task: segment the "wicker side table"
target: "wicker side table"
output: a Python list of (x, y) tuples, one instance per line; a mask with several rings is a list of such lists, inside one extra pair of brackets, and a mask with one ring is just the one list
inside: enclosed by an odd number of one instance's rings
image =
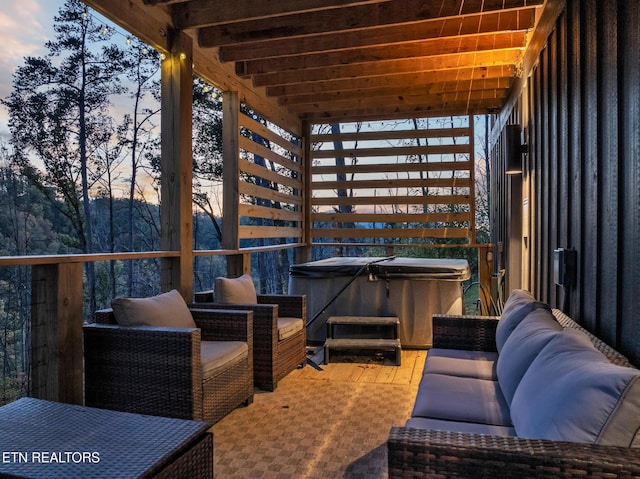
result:
[(0, 477), (45, 478), (161, 478), (213, 478), (213, 441), (209, 423), (126, 413), (53, 402), (29, 398), (23, 398), (0, 408)]

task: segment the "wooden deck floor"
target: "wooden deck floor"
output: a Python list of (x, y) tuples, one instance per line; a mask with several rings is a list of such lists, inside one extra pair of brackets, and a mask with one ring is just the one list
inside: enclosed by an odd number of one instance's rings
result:
[(256, 390), (253, 404), (234, 410), (214, 426), (214, 467), (216, 478), (225, 479), (253, 478), (276, 479), (388, 479), (386, 441), (392, 425), (403, 425), (410, 416), (427, 351), (423, 350), (402, 350), (401, 366), (395, 366), (392, 358), (382, 358), (375, 354), (351, 354), (338, 357), (332, 354), (332, 363), (324, 365), (322, 346), (309, 348), (308, 358), (312, 361), (304, 367), (293, 371), (280, 381), (274, 392)]
[[(322, 346), (308, 348), (308, 356), (310, 363), (306, 367), (293, 371), (289, 376), (293, 378), (353, 382), (393, 384), (418, 385), (421, 377), (427, 350), (401, 350), (401, 366), (395, 366), (390, 358), (362, 354), (336, 355), (330, 364), (323, 364), (324, 356)], [(314, 367), (313, 363), (319, 367)]]

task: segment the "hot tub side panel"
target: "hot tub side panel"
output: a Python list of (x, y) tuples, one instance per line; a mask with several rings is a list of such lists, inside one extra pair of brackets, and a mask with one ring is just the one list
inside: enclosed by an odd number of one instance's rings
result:
[[(307, 341), (311, 344), (323, 344), (326, 338), (326, 321), (331, 316), (385, 316), (386, 302), (378, 283), (368, 281), (367, 277), (361, 276), (353, 281), (324, 312), (307, 327)], [(306, 277), (289, 277), (289, 294), (307, 294), (307, 317), (309, 321), (353, 278), (349, 276), (335, 276), (322, 278)]]
[[(400, 320), (399, 333), (402, 347), (419, 349), (432, 347), (432, 315), (436, 313), (445, 314), (462, 314), (463, 310), (462, 282), (453, 280), (435, 280), (396, 278), (385, 280), (370, 280), (368, 276), (358, 276), (336, 299), (307, 329), (307, 338), (310, 344), (322, 344), (326, 338), (326, 321), (331, 316), (397, 316)], [(303, 277), (290, 277), (289, 286), (289, 294), (307, 294), (307, 318), (312, 319), (352, 278), (343, 276), (321, 278)]]

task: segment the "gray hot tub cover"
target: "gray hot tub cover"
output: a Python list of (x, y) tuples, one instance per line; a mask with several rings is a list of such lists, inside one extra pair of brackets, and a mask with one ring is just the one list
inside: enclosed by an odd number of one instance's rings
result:
[(380, 257), (336, 257), (305, 263), (290, 266), (290, 276), (295, 277), (317, 278), (343, 276), (355, 276), (367, 263), (372, 263), (360, 273), (364, 275), (371, 274), (377, 279), (405, 278), (418, 279), (430, 279), (464, 281), (470, 278), (470, 269), (467, 261), (458, 259), (446, 259), (394, 257), (388, 260), (379, 261), (385, 259)]

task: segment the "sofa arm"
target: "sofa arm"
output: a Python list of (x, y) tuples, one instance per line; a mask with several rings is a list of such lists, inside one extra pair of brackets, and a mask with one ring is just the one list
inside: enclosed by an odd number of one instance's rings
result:
[(306, 313), (307, 309), (306, 300), (306, 295), (282, 295), (272, 294), (270, 295), (258, 295), (258, 303), (263, 304), (274, 304), (278, 305), (278, 315), (282, 317), (302, 318), (306, 325)]
[(499, 316), (485, 316), (451, 315), (435, 314), (432, 316), (433, 324), (433, 348), (457, 349), (481, 351), (496, 351), (495, 336), (496, 327), (499, 319)]
[(125, 327), (116, 325), (90, 324), (83, 327), (85, 371), (85, 404), (90, 406), (144, 414), (158, 415), (190, 419), (202, 417), (202, 370), (200, 366), (200, 352), (201, 330), (192, 328)]
[(640, 473), (640, 456), (637, 449), (511, 437), (502, 437), (397, 427), (392, 427), (387, 443), (388, 451), (388, 478), (425, 478), (429, 477), (448, 478), (474, 478), (481, 477), (501, 478), (580, 477), (638, 477)]

